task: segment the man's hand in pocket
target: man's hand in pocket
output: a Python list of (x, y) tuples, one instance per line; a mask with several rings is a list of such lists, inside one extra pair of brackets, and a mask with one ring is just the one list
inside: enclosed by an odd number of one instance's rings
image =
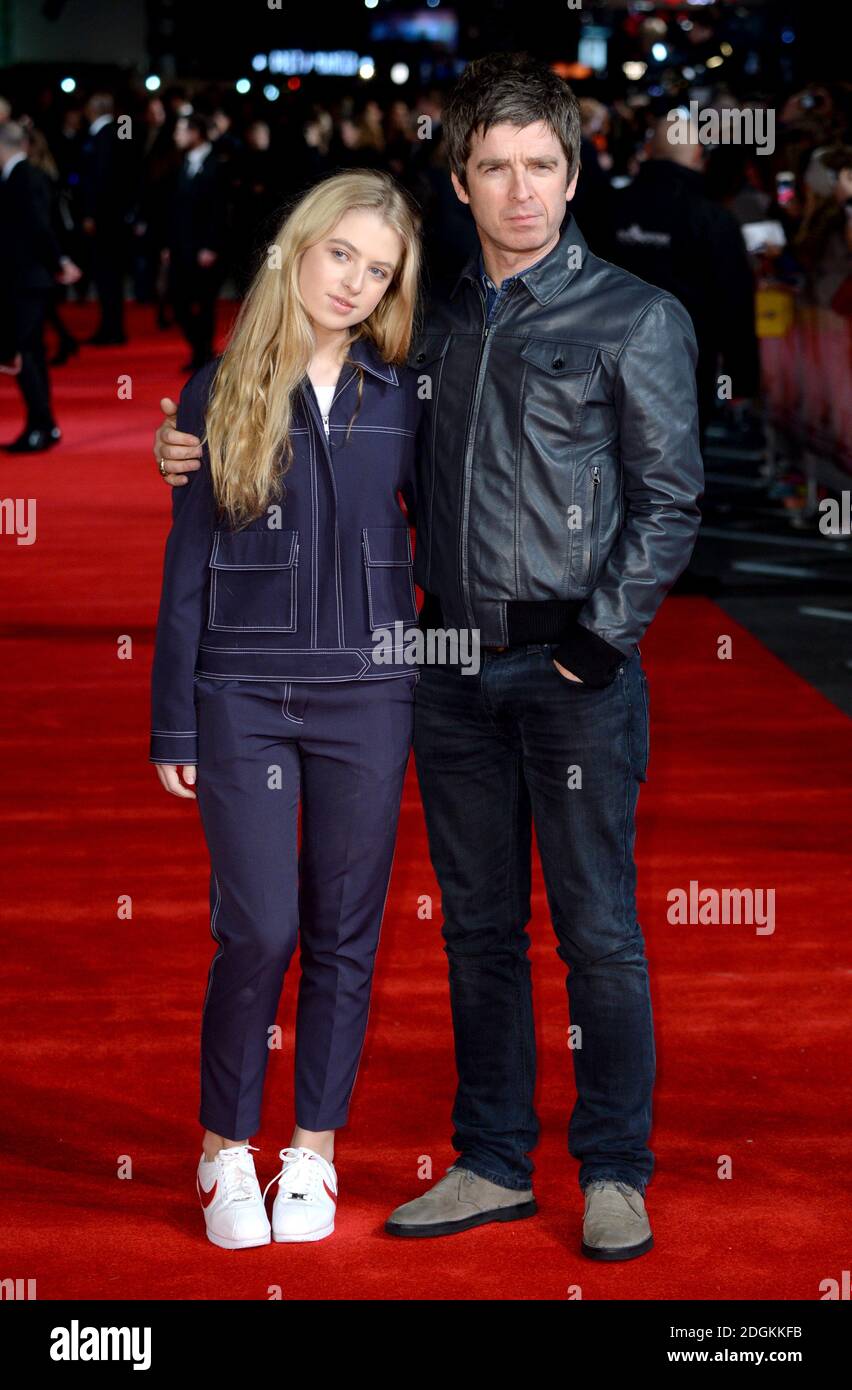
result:
[(575, 683), (585, 683), (579, 678), (562, 666), (554, 659), (553, 664), (562, 676)]

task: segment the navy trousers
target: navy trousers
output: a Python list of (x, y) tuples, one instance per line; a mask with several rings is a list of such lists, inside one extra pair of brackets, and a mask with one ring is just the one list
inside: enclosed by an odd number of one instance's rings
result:
[(416, 694), (414, 752), (432, 859), (441, 890), (458, 1079), (453, 1115), (457, 1164), (508, 1188), (527, 1189), (534, 1167), (529, 1155), (540, 1134), (534, 1103), (536, 1051), (527, 925), (531, 916), (531, 831), (535, 830), (558, 955), (567, 972), (577, 1099), (568, 1126), (568, 1150), (578, 1160), (581, 1189), (597, 1177), (626, 1181), (644, 1193), (655, 1163), (649, 1144), (656, 1059), (647, 961), (636, 907), (635, 810), (648, 759), (648, 697), (639, 649), (626, 659), (609, 688), (593, 689), (566, 679), (553, 665), (554, 644), (529, 644), (501, 653), (485, 653), (479, 674), (467, 674), (457, 665), (424, 665)]
[[(316, 1132), (344, 1125), (365, 1039), (374, 961), (391, 874), (403, 785), (413, 735), (413, 698), (419, 670), (385, 680), (316, 683), (259, 682), (195, 677), (199, 746), (196, 793), (211, 862), (210, 931), (219, 944), (210, 966), (201, 1026), (201, 1125), (231, 1140), (251, 1137), (260, 1127), (262, 1090), (284, 975), (299, 940), (301, 972), (296, 1019), (295, 1072), (295, 1123)], [(298, 842), (298, 811), (301, 796), (301, 846)]]

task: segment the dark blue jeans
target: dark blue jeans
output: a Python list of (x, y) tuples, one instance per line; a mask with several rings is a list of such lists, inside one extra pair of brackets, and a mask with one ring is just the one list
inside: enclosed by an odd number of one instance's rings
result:
[(528, 932), (531, 872), (531, 824), (535, 828), (558, 955), (566, 966), (577, 1098), (568, 1127), (568, 1150), (578, 1160), (581, 1189), (596, 1177), (626, 1181), (644, 1193), (655, 1163), (648, 1145), (656, 1061), (647, 962), (635, 903), (634, 819), (640, 783), (646, 778), (648, 750), (648, 688), (638, 647), (608, 688), (595, 689), (567, 680), (552, 663), (553, 644), (532, 644), (482, 656), (479, 674), (463, 674), (460, 665), (423, 665), (415, 696), (414, 753), (433, 865), (440, 885), (458, 1080), (453, 1112), (455, 1163), (512, 1189), (529, 1188), (539, 1127), (534, 1105), (536, 1062)]

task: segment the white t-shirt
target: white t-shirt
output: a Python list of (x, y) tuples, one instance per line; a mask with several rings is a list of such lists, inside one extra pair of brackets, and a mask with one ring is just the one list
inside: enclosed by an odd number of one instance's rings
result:
[(333, 384), (329, 386), (314, 386), (314, 390), (318, 400), (325, 430), (327, 437), (329, 434), (329, 424), (328, 419), (335, 388)]

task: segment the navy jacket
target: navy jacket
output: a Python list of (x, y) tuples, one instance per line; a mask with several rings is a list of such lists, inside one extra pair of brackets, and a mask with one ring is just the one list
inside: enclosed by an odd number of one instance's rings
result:
[[(350, 357), (364, 367), (363, 399), (348, 441), (345, 431), (357, 403), (358, 370), (345, 364), (329, 412), (330, 438), (326, 437), (315, 391), (306, 377), (297, 393), (292, 428), (294, 463), (285, 475), (283, 495), (247, 527), (235, 530), (217, 516), (206, 443), (200, 469), (188, 474), (188, 483), (172, 490), (173, 523), (166, 544), (153, 666), (150, 762), (179, 764), (198, 762), (193, 680), (196, 675), (225, 679), (325, 682), (403, 677), (417, 668), (402, 660), (405, 638), (418, 622), (409, 524), (415, 512), (415, 441), (421, 408), (414, 369), (386, 364), (371, 341), (361, 338), (350, 347)], [(201, 436), (215, 361), (198, 370), (181, 390), (176, 428)], [(395, 645), (390, 662), (377, 661), (377, 629), (393, 629)]]

